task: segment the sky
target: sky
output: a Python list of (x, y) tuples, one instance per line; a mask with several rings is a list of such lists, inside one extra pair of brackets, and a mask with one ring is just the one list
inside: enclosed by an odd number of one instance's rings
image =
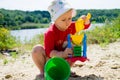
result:
[[(2, 8), (12, 10), (19, 10), (28, 11), (43, 10), (47, 10), (47, 8), (53, 0), (0, 0), (0, 8)], [(120, 9), (120, 0), (67, 0), (68, 2), (73, 8), (78, 9), (117, 9), (115, 8)]]

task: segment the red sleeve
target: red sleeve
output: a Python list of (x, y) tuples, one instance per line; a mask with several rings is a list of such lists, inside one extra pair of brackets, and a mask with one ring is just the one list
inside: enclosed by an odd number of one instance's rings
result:
[(44, 44), (46, 55), (46, 56), (50, 57), (50, 53), (54, 48), (54, 36), (53, 32), (49, 31), (50, 32), (46, 32), (45, 35), (44, 40)]
[(90, 24), (86, 24), (88, 25), (83, 25), (85, 26), (84, 29), (88, 29), (90, 26)]

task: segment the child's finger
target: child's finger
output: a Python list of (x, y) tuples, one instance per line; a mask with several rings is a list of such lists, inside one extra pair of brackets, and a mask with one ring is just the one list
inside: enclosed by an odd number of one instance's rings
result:
[(83, 15), (80, 17), (84, 20), (87, 18), (85, 17), (87, 16)]

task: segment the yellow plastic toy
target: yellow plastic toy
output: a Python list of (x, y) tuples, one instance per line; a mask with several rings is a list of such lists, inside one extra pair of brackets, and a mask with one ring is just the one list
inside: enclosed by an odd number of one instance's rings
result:
[[(75, 23), (76, 33), (73, 35), (71, 35), (72, 41), (75, 45), (80, 45), (80, 43), (81, 43), (84, 36), (84, 34), (85, 33), (81, 32), (84, 28), (84, 20), (81, 18), (79, 18)], [(86, 20), (90, 20), (91, 16), (91, 14), (89, 12), (86, 17)]]

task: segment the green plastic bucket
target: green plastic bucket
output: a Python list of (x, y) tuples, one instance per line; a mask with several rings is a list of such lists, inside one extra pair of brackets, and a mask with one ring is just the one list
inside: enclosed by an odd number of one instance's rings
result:
[(50, 59), (46, 62), (44, 70), (45, 71), (44, 76), (45, 74), (45, 80), (68, 80), (68, 79), (70, 75), (70, 66), (67, 61), (62, 58), (56, 57)]

